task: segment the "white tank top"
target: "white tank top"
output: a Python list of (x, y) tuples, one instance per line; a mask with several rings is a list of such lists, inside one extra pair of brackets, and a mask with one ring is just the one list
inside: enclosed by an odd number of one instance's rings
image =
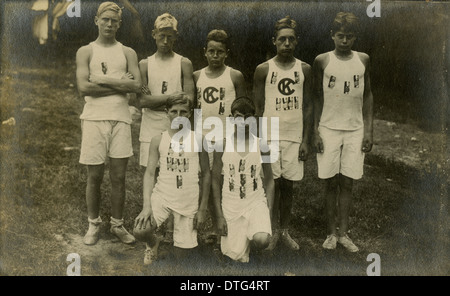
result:
[[(181, 62), (182, 56), (175, 53), (172, 59), (166, 60), (155, 60), (155, 54), (148, 58), (148, 67), (147, 71), (148, 75), (148, 87), (152, 95), (171, 94), (182, 90), (182, 77)], [(164, 131), (170, 129), (170, 123), (165, 112), (163, 111), (155, 111), (148, 108), (143, 108), (140, 135), (139, 140), (143, 142), (150, 142), (152, 137), (160, 134)]]
[[(130, 124), (132, 121), (128, 106), (128, 99), (125, 95), (117, 94), (100, 97), (85, 96), (85, 104), (80, 119), (87, 120), (109, 120), (122, 121)], [(121, 79), (123, 75), (127, 72), (127, 60), (123, 50), (123, 45), (119, 42), (110, 47), (104, 47), (92, 41), (89, 45), (92, 49), (92, 55), (89, 64), (89, 74), (100, 75), (118, 79)]]
[[(161, 141), (159, 147), (159, 155), (160, 171), (153, 192), (156, 193), (164, 199), (168, 207), (181, 215), (188, 216), (194, 215), (198, 211), (199, 189), (199, 151), (198, 146), (195, 140), (194, 132), (190, 131), (190, 139), (183, 139), (183, 143), (176, 142), (172, 142), (170, 136), (167, 131), (163, 131)], [(187, 149), (183, 145), (191, 144), (191, 150)]]
[[(203, 121), (209, 117), (217, 117), (221, 119), (224, 129), (226, 126), (226, 119), (231, 113), (231, 105), (236, 97), (235, 87), (231, 78), (231, 68), (227, 66), (222, 75), (216, 78), (208, 78), (205, 72), (206, 67), (201, 70), (196, 86), (197, 90), (197, 108), (202, 109), (202, 117)], [(203, 135), (205, 135), (212, 130), (207, 129), (203, 129)]]
[[(268, 61), (269, 69), (265, 84), (265, 96), (264, 117), (268, 117), (268, 127), (271, 127), (270, 118), (275, 117), (279, 118), (279, 140), (285, 140), (300, 143), (302, 142), (303, 122), (303, 113), (302, 109), (303, 99), (303, 93), (304, 75), (302, 69), (302, 62), (297, 59), (293, 67), (288, 70), (281, 69), (277, 66), (273, 58)], [(272, 138), (273, 131), (268, 128), (268, 139)]]
[(357, 130), (364, 126), (362, 113), (364, 86), (364, 79), (365, 67), (359, 57), (358, 52), (352, 51), (353, 57), (348, 61), (339, 60), (333, 52), (329, 52), (329, 62), (324, 70), (323, 81), (324, 102), (323, 109), (319, 125), (324, 126), (330, 129), (341, 130)]
[[(222, 206), (223, 214), (227, 221), (231, 221), (240, 217), (262, 201), (266, 202), (265, 192), (262, 184), (261, 175), (262, 159), (260, 153), (260, 138), (253, 136), (254, 141), (252, 151), (254, 150), (256, 144), (256, 152), (249, 152), (243, 157), (237, 152), (226, 152), (225, 148), (222, 156), (223, 170)], [(232, 143), (228, 137), (225, 142), (225, 147), (228, 143)]]

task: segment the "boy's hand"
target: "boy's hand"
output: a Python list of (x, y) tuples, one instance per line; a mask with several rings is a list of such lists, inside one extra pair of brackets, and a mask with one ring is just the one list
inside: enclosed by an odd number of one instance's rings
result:
[(324, 149), (323, 148), (323, 142), (321, 138), (318, 134), (315, 134), (313, 137), (313, 146), (316, 150), (316, 153), (323, 153)]
[(96, 75), (92, 74), (89, 77), (89, 81), (92, 83), (98, 84), (102, 84), (103, 82), (102, 77), (100, 75)]
[(206, 210), (200, 210), (195, 214), (193, 223), (195, 231), (196, 230), (201, 230), (203, 227), (206, 220)]
[(228, 232), (227, 228), (227, 224), (226, 221), (224, 217), (221, 217), (217, 218), (217, 224), (218, 234), (221, 236), (227, 236), (227, 232)]
[(120, 78), (123, 79), (129, 79), (134, 80), (134, 76), (132, 74), (128, 72), (127, 72)]
[(365, 135), (363, 139), (362, 145), (362, 149), (361, 150), (365, 153), (367, 153), (371, 151), (373, 146), (373, 141), (371, 136), (367, 136)]
[(134, 228), (143, 229), (145, 229), (148, 221), (150, 222), (150, 226), (157, 226), (156, 221), (153, 216), (152, 211), (151, 209), (143, 209), (139, 215), (135, 218)]
[(307, 160), (308, 152), (308, 145), (306, 143), (302, 142), (299, 148), (299, 154), (298, 159), (302, 161), (306, 161)]
[(145, 95), (151, 95), (151, 91), (149, 89), (147, 85), (143, 85), (142, 87), (141, 85), (141, 93)]

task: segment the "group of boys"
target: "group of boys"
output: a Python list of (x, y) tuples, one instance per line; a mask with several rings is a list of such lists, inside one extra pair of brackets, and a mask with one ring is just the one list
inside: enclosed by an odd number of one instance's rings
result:
[[(373, 98), (370, 87), (368, 55), (352, 50), (358, 28), (358, 20), (352, 13), (338, 13), (330, 33), (336, 49), (316, 57), (313, 67), (293, 56), (298, 40), (295, 21), (288, 17), (277, 21), (272, 41), (277, 51), (276, 56), (256, 67), (253, 83), (253, 100), (247, 97), (244, 77), (240, 71), (225, 65), (229, 50), (227, 32), (215, 29), (208, 34), (204, 51), (209, 66), (195, 72), (190, 60), (174, 52), (173, 47), (178, 35), (177, 20), (167, 12), (157, 17), (152, 34), (158, 49), (153, 55), (139, 62), (135, 51), (117, 41), (115, 35), (121, 24), (121, 8), (112, 2), (104, 2), (99, 6), (95, 20), (99, 38), (77, 51), (77, 82), (79, 91), (86, 101), (82, 114), (82, 139), (80, 163), (87, 165), (88, 172), (86, 194), (89, 228), (84, 238), (84, 244), (91, 245), (98, 241), (100, 229), (100, 191), (107, 158), (112, 187), (111, 198), (111, 232), (124, 243), (134, 243), (136, 239), (146, 243), (144, 265), (156, 260), (161, 237), (155, 232), (170, 216), (173, 220), (173, 245), (180, 254), (198, 246), (197, 230), (206, 221), (208, 210), (213, 219), (213, 228), (220, 238), (220, 248), (223, 254), (236, 261), (249, 262), (250, 248), (273, 250), (280, 239), (291, 250), (299, 250), (299, 245), (289, 234), (295, 183), (303, 178), (303, 164), (311, 147), (316, 148), (319, 178), (325, 180), (326, 213), (328, 224), (327, 237), (322, 247), (335, 250), (337, 242), (353, 253), (359, 250), (348, 236), (348, 221), (353, 180), (362, 178), (364, 155), (372, 149)], [(128, 158), (133, 155), (131, 140), (131, 121), (127, 93), (137, 93), (142, 111), (140, 134), (140, 165), (146, 169), (143, 178), (143, 208), (135, 220), (133, 235), (124, 228), (125, 178)], [(202, 112), (203, 121), (200, 135), (191, 128), (194, 107)], [(273, 129), (259, 126), (259, 137), (250, 123), (258, 121), (254, 118), (267, 119)], [(204, 127), (225, 126), (222, 133), (214, 133)]]

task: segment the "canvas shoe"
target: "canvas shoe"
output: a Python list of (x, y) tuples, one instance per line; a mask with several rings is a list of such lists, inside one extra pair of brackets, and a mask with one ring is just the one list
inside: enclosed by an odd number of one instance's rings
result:
[(281, 235), (282, 241), (285, 245), (286, 246), (290, 249), (296, 251), (294, 250), (299, 250), (299, 245), (292, 239), (287, 230), (284, 230)]
[(102, 222), (100, 217), (93, 219), (88, 218), (89, 226), (88, 230), (86, 234), (83, 239), (83, 243), (87, 245), (92, 245), (96, 244), (99, 238), (100, 226), (101, 222)]
[(338, 239), (338, 242), (342, 245), (350, 252), (358, 252), (359, 250), (359, 249), (352, 241), (348, 236), (346, 233), (344, 236), (340, 236)]
[(323, 246), (324, 249), (328, 249), (331, 250), (336, 248), (337, 241), (338, 239), (336, 235), (337, 234), (330, 234), (332, 235), (327, 235), (327, 237), (322, 246)]
[(280, 231), (281, 230), (277, 229), (275, 230), (274, 230), (273, 234), (270, 240), (269, 245), (265, 250), (268, 251), (273, 251), (275, 248), (277, 244), (280, 237)]
[(149, 265), (158, 258), (156, 252), (154, 252), (152, 248), (151, 248), (147, 245), (146, 244), (146, 248), (144, 252), (144, 265)]
[(111, 225), (110, 232), (120, 239), (123, 243), (127, 244), (131, 244), (135, 242), (135, 237), (132, 235), (124, 228), (123, 223), (123, 219), (118, 219), (111, 217)]

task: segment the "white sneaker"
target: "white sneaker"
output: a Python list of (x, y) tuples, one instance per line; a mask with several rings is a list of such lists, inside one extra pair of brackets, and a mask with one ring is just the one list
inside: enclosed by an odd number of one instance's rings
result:
[(135, 242), (135, 240), (134, 236), (129, 233), (123, 226), (111, 226), (110, 231), (113, 234), (120, 239), (123, 243), (127, 244), (131, 244)]
[(327, 237), (322, 246), (323, 246), (324, 249), (328, 249), (331, 250), (336, 248), (338, 238), (337, 237), (335, 234), (330, 234), (332, 235), (327, 235)]
[(99, 238), (100, 227), (100, 224), (90, 223), (89, 224), (89, 228), (85, 236), (84, 235), (83, 243), (87, 245), (95, 245)]
[(147, 246), (144, 252), (144, 265), (149, 265), (154, 261), (155, 261), (157, 257), (156, 255), (153, 251), (149, 246)]
[(344, 236), (340, 236), (338, 239), (338, 242), (342, 245), (350, 252), (358, 252), (359, 250), (359, 249), (352, 241), (348, 236), (346, 233)]

